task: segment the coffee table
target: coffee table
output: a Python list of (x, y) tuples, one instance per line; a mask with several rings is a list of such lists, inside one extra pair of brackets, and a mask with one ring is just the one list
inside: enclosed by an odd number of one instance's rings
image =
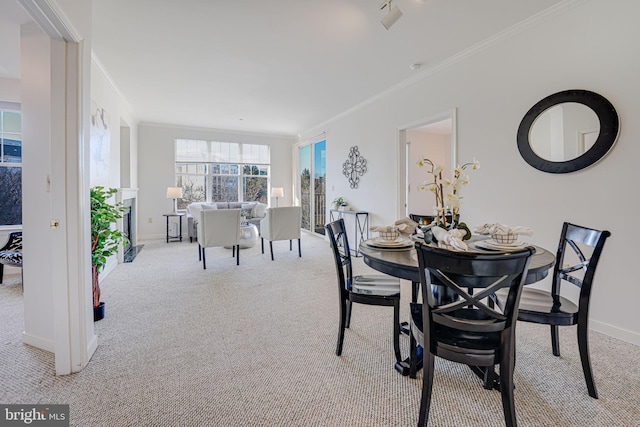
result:
[[(258, 239), (259, 233), (256, 225), (252, 224), (242, 224), (240, 228), (241, 228), (241, 236), (239, 241), (239, 245), (240, 249), (244, 249), (254, 247)], [(229, 249), (233, 248), (230, 246), (225, 246), (225, 248)]]

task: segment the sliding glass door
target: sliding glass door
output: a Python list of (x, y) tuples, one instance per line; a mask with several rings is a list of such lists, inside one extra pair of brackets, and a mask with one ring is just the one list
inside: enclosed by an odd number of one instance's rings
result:
[(326, 190), (325, 186), (326, 178), (326, 141), (324, 140), (314, 143), (299, 147), (299, 178), (298, 187), (300, 190), (300, 198), (302, 209), (302, 228), (320, 234), (325, 234), (324, 226), (326, 222)]

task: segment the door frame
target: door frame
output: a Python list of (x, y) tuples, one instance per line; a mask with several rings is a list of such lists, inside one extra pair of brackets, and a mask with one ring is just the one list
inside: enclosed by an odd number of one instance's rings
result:
[[(88, 175), (89, 165), (88, 151), (84, 148), (89, 139), (88, 118), (90, 94), (90, 74), (91, 60), (90, 45), (64, 14), (56, 2), (51, 0), (17, 0), (51, 41), (51, 72), (55, 90), (51, 93), (49, 103), (57, 109), (50, 142), (52, 148), (51, 165), (51, 212), (43, 214), (59, 222), (46, 239), (51, 246), (52, 321), (54, 325), (54, 336), (44, 338), (34, 337), (24, 331), (23, 342), (55, 353), (55, 375), (64, 375), (81, 371), (89, 362), (98, 345), (93, 323), (91, 275), (89, 193)], [(28, 266), (24, 273), (26, 287), (30, 286)], [(25, 318), (34, 312), (25, 305)]]
[[(324, 132), (318, 136), (305, 141), (296, 143), (293, 148), (294, 178), (293, 182), (294, 188), (294, 192), (296, 200), (296, 204), (302, 207), (302, 197), (301, 193), (302, 189), (300, 181), (300, 149), (309, 146), (311, 150), (311, 179), (312, 191), (315, 196), (315, 192), (313, 189), (314, 178), (313, 177), (315, 171), (314, 166), (315, 155), (314, 148), (315, 144), (325, 141), (325, 155), (327, 148), (327, 139)], [(318, 236), (325, 236), (315, 231), (317, 225), (315, 222), (315, 212), (316, 208), (315, 203), (315, 197), (312, 197), (310, 199), (310, 230), (302, 229)], [(325, 222), (328, 217), (326, 208), (327, 204), (326, 171), (326, 156), (325, 158), (325, 191), (324, 195), (325, 201)]]
[(409, 160), (407, 157), (407, 131), (450, 119), (451, 121), (451, 151), (452, 169), (457, 163), (457, 108), (454, 108), (429, 117), (406, 123), (397, 127), (397, 144), (398, 173), (397, 180), (398, 184), (397, 193), (397, 209), (396, 216), (399, 218), (408, 217), (408, 191), (410, 191), (409, 184), (408, 170)]

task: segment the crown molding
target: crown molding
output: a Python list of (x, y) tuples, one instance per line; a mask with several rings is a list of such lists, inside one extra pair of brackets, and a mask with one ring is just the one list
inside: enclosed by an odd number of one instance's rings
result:
[(133, 115), (135, 120), (136, 114), (130, 103), (114, 80), (97, 55), (92, 48), (91, 55), (91, 62), (94, 67), (101, 73), (108, 83), (116, 93), (121, 100), (127, 110)]
[(44, 31), (53, 39), (62, 40), (79, 43), (83, 40), (82, 36), (70, 22), (56, 3), (48, 0), (17, 0), (31, 17), (40, 27)]
[(201, 132), (216, 133), (239, 135), (248, 135), (265, 138), (274, 138), (285, 139), (295, 141), (297, 136), (290, 134), (245, 131), (234, 129), (227, 129), (211, 128), (200, 126), (184, 125), (176, 124), (142, 121), (137, 124), (143, 126), (159, 128), (176, 129), (181, 129)]

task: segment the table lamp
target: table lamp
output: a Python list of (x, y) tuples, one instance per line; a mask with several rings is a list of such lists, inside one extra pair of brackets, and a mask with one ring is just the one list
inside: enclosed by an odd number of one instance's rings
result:
[(282, 197), (284, 197), (284, 191), (282, 187), (274, 187), (272, 188), (271, 197), (276, 197), (276, 207), (278, 207), (278, 199)]
[(182, 192), (182, 188), (180, 187), (168, 187), (167, 190), (166, 197), (172, 199), (173, 199), (173, 209), (172, 214), (177, 214), (177, 200), (178, 198), (182, 198), (183, 193)]

